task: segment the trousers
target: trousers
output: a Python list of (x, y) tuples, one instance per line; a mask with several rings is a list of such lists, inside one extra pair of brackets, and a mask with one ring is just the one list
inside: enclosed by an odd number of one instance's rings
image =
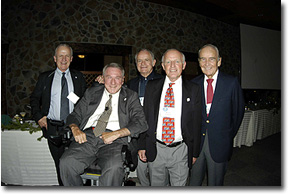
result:
[(228, 162), (218, 163), (215, 162), (212, 158), (210, 154), (208, 138), (209, 137), (208, 132), (206, 132), (206, 136), (204, 142), (203, 147), (198, 158), (197, 159), (191, 170), (190, 181), (189, 186), (201, 186), (205, 176), (206, 172), (208, 172), (208, 186), (223, 186), (224, 182), (224, 177), (227, 170), (227, 166)]
[(111, 144), (104, 144), (103, 140), (98, 137), (96, 138), (92, 130), (85, 130), (87, 142), (80, 144), (73, 140), (70, 145), (70, 146), (64, 153), (60, 159), (60, 170), (61, 178), (63, 182), (64, 186), (82, 186), (83, 182), (80, 176), (84, 171), (88, 167), (97, 159), (97, 163), (100, 167), (102, 172), (99, 181), (100, 186), (121, 186), (122, 184), (125, 173), (124, 174), (123, 160), (121, 154), (122, 145), (127, 144), (124, 139), (121, 138), (116, 140)]
[(189, 172), (188, 163), (188, 149), (187, 144), (183, 143), (175, 147), (167, 147), (157, 142), (156, 144), (157, 150), (157, 156), (153, 162), (148, 162), (148, 167), (151, 185), (152, 186), (169, 186), (167, 185), (176, 186), (185, 186), (186, 184)]

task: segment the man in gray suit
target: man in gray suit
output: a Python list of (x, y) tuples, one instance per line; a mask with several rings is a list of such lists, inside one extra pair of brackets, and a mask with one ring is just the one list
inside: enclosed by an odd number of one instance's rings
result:
[[(134, 137), (138, 137), (140, 133), (144, 132), (148, 129), (143, 110), (138, 97), (137, 93), (123, 86), (124, 80), (124, 70), (122, 66), (116, 63), (112, 63), (105, 66), (103, 70), (104, 81), (104, 85), (95, 86), (88, 89), (71, 114), (67, 118), (67, 124), (71, 129), (75, 141), (72, 141), (68, 150), (66, 150), (60, 160), (60, 168), (61, 176), (64, 186), (75, 186), (82, 185), (82, 180), (80, 176), (89, 165), (97, 158), (98, 164), (102, 170), (102, 174), (100, 178), (100, 186), (121, 186), (124, 175), (123, 163), (121, 155), (121, 150), (123, 145), (128, 144), (128, 136)], [(107, 109), (106, 104), (112, 94), (111, 103), (112, 111), (105, 131), (98, 137), (94, 135), (95, 129), (96, 131), (101, 113)]]

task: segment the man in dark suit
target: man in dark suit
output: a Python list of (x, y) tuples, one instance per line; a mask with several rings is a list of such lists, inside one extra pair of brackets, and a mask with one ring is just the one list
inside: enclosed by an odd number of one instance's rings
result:
[[(124, 70), (122, 66), (116, 63), (112, 63), (105, 66), (103, 70), (104, 85), (93, 86), (86, 91), (83, 97), (79, 102), (72, 113), (67, 117), (67, 125), (71, 128), (75, 141), (72, 141), (69, 147), (64, 153), (60, 160), (60, 165), (61, 177), (65, 186), (75, 186), (84, 184), (80, 176), (91, 163), (97, 159), (97, 163), (101, 168), (100, 186), (121, 186), (124, 176), (123, 162), (121, 155), (121, 150), (123, 145), (128, 144), (128, 137), (137, 138), (139, 134), (146, 131), (148, 127), (142, 107), (140, 104), (137, 93), (123, 86), (124, 80)], [(105, 126), (106, 131), (99, 136), (96, 134), (100, 128), (97, 124), (102, 122), (102, 113), (112, 109), (108, 120), (106, 120), (107, 126)], [(107, 105), (110, 98), (111, 106)]]
[[(44, 137), (48, 139), (48, 145), (52, 156), (55, 163), (58, 179), (59, 185), (63, 185), (60, 178), (59, 167), (59, 160), (64, 151), (64, 145), (60, 144), (55, 145), (55, 142), (49, 137), (57, 135), (57, 130), (62, 130), (61, 122), (64, 126), (64, 122), (68, 114), (72, 111), (74, 107), (74, 103), (68, 100), (66, 94), (66, 107), (68, 111), (61, 116), (61, 109), (64, 103), (61, 102), (61, 90), (62, 77), (63, 77), (62, 73), (65, 73), (66, 82), (68, 87), (68, 94), (74, 93), (80, 98), (82, 97), (86, 89), (86, 83), (82, 73), (78, 71), (69, 68), (71, 62), (73, 58), (73, 50), (69, 45), (65, 44), (60, 44), (55, 50), (54, 60), (57, 66), (56, 70), (44, 72), (45, 73), (40, 74), (38, 81), (34, 90), (30, 98), (30, 104), (32, 108), (32, 113), (36, 123), (38, 123), (42, 130)], [(57, 129), (56, 125), (51, 123), (59, 123), (59, 128)]]
[[(182, 78), (181, 74), (186, 65), (184, 54), (175, 49), (169, 49), (164, 54), (162, 58), (162, 66), (166, 73), (166, 77), (158, 80), (149, 81), (146, 87), (144, 102), (144, 110), (149, 128), (147, 132), (140, 135), (140, 149), (138, 153), (141, 160), (145, 162), (148, 161), (148, 166), (151, 186), (167, 186), (166, 180), (169, 176), (170, 186), (185, 186), (187, 180), (189, 169), (196, 160), (200, 152), (201, 109), (201, 93), (200, 88), (197, 84), (191, 83)], [(168, 92), (170, 96), (169, 107), (166, 103)], [(166, 121), (171, 121), (166, 125)]]
[(146, 49), (141, 49), (135, 56), (135, 61), (137, 69), (139, 73), (139, 74), (136, 78), (132, 79), (127, 82), (127, 86), (131, 89), (138, 93), (141, 104), (143, 105), (145, 90), (147, 84), (149, 80), (159, 79), (163, 77), (162, 75), (155, 73), (157, 72), (153, 69), (156, 63), (156, 58), (155, 60), (154, 55), (150, 50)]
[[(141, 103), (142, 107), (143, 106), (145, 90), (147, 84), (149, 80), (159, 79), (163, 77), (162, 75), (155, 73), (157, 72), (153, 69), (156, 63), (156, 58), (155, 60), (154, 55), (150, 50), (146, 49), (141, 49), (135, 56), (135, 61), (137, 69), (139, 73), (139, 75), (135, 78), (128, 81), (127, 84), (128, 88), (129, 88), (138, 93), (139, 99)], [(150, 186), (150, 183), (148, 173), (148, 167), (147, 162), (144, 162), (140, 160), (137, 156), (138, 156), (137, 151), (138, 153), (138, 139), (132, 138), (134, 139), (131, 139), (132, 156), (136, 155), (132, 159), (136, 166), (137, 164), (136, 173), (137, 171), (137, 176), (142, 187), (143, 186)], [(135, 153), (134, 155), (134, 151), (135, 149)]]
[(201, 69), (204, 74), (197, 77), (192, 80), (195, 83), (201, 85), (202, 97), (202, 125), (201, 132), (202, 136), (201, 147), (201, 152), (199, 157), (193, 166), (191, 172), (190, 185), (201, 185), (205, 176), (206, 170), (208, 171), (208, 186), (214, 186), (223, 185), (225, 173), (227, 168), (227, 164), (231, 157), (233, 148), (233, 140), (241, 124), (244, 114), (244, 100), (242, 90), (238, 82), (237, 78), (225, 74), (219, 70), (221, 63), (221, 58), (217, 47), (213, 45), (209, 44), (202, 47), (199, 51), (199, 62)]

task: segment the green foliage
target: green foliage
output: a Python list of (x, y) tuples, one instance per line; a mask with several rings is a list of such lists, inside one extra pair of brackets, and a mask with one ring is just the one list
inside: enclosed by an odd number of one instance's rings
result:
[[(2, 130), (16, 130), (27, 131), (31, 134), (36, 132), (41, 131), (41, 129), (37, 124), (37, 127), (33, 126), (33, 124), (31, 123), (26, 122), (22, 124), (19, 122), (10, 121), (10, 124), (6, 125), (1, 125)], [(36, 139), (39, 141), (42, 141), (40, 140), (44, 137), (42, 136)]]

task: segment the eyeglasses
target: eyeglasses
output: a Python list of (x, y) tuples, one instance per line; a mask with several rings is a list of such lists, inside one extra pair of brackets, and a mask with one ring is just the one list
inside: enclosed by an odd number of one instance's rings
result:
[(208, 60), (209, 63), (213, 63), (217, 61), (219, 61), (219, 57), (218, 60), (214, 57), (209, 57), (208, 59), (203, 57), (201, 57), (197, 59), (200, 61), (198, 62), (202, 63), (206, 63)]

